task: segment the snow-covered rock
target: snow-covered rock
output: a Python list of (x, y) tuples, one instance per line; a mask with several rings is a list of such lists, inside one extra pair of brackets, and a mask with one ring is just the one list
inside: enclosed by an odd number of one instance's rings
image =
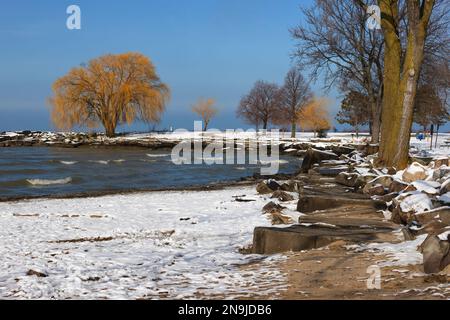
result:
[(450, 192), (448, 192), (442, 195), (437, 197), (438, 200), (446, 204), (450, 204)]
[(450, 192), (450, 178), (447, 179), (447, 180), (443, 182), (440, 189), (440, 193), (441, 195), (446, 193)]
[(434, 195), (439, 193), (437, 189), (441, 187), (440, 183), (433, 181), (428, 181), (418, 180), (416, 181), (415, 181), (411, 184), (419, 191), (424, 192), (430, 195)]
[(414, 215), (414, 219), (422, 225), (424, 225), (432, 221), (432, 220), (436, 220), (443, 223), (445, 225), (450, 225), (450, 207), (446, 206), (442, 207), (440, 207), (432, 210), (419, 212)]
[(408, 184), (401, 181), (397, 179), (394, 179), (389, 187), (389, 192), (391, 193), (395, 193), (393, 192), (399, 193), (403, 191), (409, 186)]
[(409, 183), (419, 180), (425, 180), (428, 176), (427, 172), (427, 168), (420, 164), (416, 162), (413, 162), (403, 173), (402, 180)]
[[(371, 190), (376, 187), (381, 185), (384, 188), (388, 189), (393, 181), (393, 180), (392, 176), (388, 175), (384, 175), (376, 178), (370, 181), (364, 186), (363, 191), (363, 192), (367, 194), (371, 194), (370, 190)], [(379, 196), (379, 192), (375, 193)], [(376, 195), (374, 194), (372, 194), (372, 195)], [(380, 188), (375, 188), (378, 189)]]
[(401, 207), (402, 212), (415, 212), (413, 213), (428, 211), (432, 209), (433, 207), (432, 203), (430, 199), (426, 194), (422, 193), (415, 193), (403, 199), (400, 204), (400, 209)]
[(429, 235), (424, 242), (420, 246), (419, 250), (423, 255), (423, 259), (424, 269), (425, 273), (438, 273), (444, 269), (450, 264), (450, 260), (449, 243), (448, 239), (442, 240), (439, 236), (433, 235)]

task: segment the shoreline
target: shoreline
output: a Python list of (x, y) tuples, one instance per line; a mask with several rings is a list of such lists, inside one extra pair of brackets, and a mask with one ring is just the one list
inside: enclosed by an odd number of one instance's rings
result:
[(4, 197), (0, 196), (0, 203), (47, 199), (74, 199), (97, 198), (106, 196), (123, 195), (129, 195), (145, 193), (184, 191), (188, 192), (191, 191), (197, 192), (208, 191), (216, 191), (234, 187), (241, 187), (254, 186), (259, 182), (266, 179), (287, 180), (291, 178), (295, 173), (291, 174), (288, 173), (284, 174), (278, 174), (272, 177), (267, 177), (259, 176), (261, 177), (250, 176), (242, 177), (238, 180), (220, 182), (202, 185), (195, 185), (187, 187), (158, 188), (138, 189), (111, 190), (97, 191), (81, 192), (62, 194), (27, 196), (6, 196)]

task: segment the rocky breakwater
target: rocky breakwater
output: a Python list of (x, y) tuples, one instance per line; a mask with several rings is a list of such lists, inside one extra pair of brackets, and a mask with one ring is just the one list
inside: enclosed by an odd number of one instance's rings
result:
[(154, 149), (173, 148), (179, 141), (167, 139), (156, 138), (151, 135), (122, 135), (112, 138), (107, 137), (103, 134), (93, 133), (54, 132), (26, 131), (20, 131), (18, 132), (4, 132), (0, 133), (0, 147), (31, 147), (36, 146), (70, 148), (75, 148), (83, 146), (100, 146), (107, 147), (114, 146), (125, 147), (129, 146), (134, 147), (142, 147)]
[[(395, 243), (414, 240), (418, 237), (426, 235), (425, 241), (417, 248), (423, 255), (423, 270), (427, 273), (448, 272), (450, 261), (450, 169), (448, 157), (434, 157), (426, 164), (413, 161), (405, 171), (394, 168), (378, 168), (374, 165), (377, 154), (364, 153), (364, 150), (347, 150), (340, 154), (331, 150), (321, 150), (309, 148), (306, 152), (300, 174), (282, 183), (271, 180), (263, 181), (257, 186), (257, 191), (271, 197), (270, 201), (263, 211), (278, 227), (255, 228), (252, 252), (259, 254), (270, 254), (288, 251), (299, 251), (323, 247), (337, 241), (348, 243), (387, 242)], [(287, 225), (280, 228), (280, 224)]]

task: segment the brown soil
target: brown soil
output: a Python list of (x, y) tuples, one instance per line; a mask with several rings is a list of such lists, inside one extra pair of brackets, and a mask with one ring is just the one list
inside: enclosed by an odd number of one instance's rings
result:
[[(285, 260), (274, 263), (272, 267), (277, 269), (286, 274), (287, 290), (281, 290), (270, 296), (260, 297), (256, 299), (308, 300), (385, 300), (430, 299), (437, 300), (450, 299), (450, 275), (428, 276), (423, 274), (422, 266), (392, 267), (381, 267), (381, 289), (368, 290), (367, 283), (370, 275), (367, 271), (369, 266), (376, 265), (377, 261), (386, 260), (386, 257), (367, 252), (361, 252), (355, 253), (344, 248), (345, 243), (339, 241), (326, 248), (294, 253), (288, 253)], [(258, 264), (243, 267), (246, 268), (257, 268)]]

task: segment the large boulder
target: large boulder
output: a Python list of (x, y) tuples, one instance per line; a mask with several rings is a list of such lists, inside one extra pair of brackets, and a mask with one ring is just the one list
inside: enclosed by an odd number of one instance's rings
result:
[[(380, 176), (372, 180), (367, 183), (366, 184), (363, 189), (363, 193), (370, 194), (369, 190), (373, 189), (375, 187), (381, 186), (386, 189), (388, 189), (392, 183), (393, 182), (393, 178), (392, 177), (388, 175), (383, 175), (385, 176)], [(381, 195), (383, 194), (379, 194), (377, 195)]]
[(277, 199), (282, 202), (294, 201), (294, 197), (290, 194), (286, 192), (281, 190), (278, 190), (274, 192), (271, 198), (273, 199)]
[(437, 196), (437, 200), (442, 203), (445, 204), (450, 204), (450, 192), (444, 194), (443, 195)]
[(425, 193), (431, 195), (435, 195), (439, 193), (439, 191), (437, 189), (441, 187), (440, 183), (433, 181), (429, 181), (417, 180), (412, 183), (412, 186), (417, 190)]
[(365, 206), (372, 207), (378, 210), (383, 210), (386, 208), (386, 204), (384, 202), (370, 199), (355, 199), (344, 197), (335, 197), (325, 196), (312, 195), (308, 196), (302, 196), (299, 200), (297, 206), (297, 211), (304, 213), (309, 213), (317, 211), (322, 210), (344, 206)]
[(392, 193), (399, 193), (405, 190), (405, 189), (410, 185), (406, 183), (396, 179), (394, 179), (389, 187), (389, 192)]
[(280, 211), (277, 211), (269, 213), (270, 215), (272, 225), (289, 225), (294, 223), (294, 221), (292, 218), (292, 217), (285, 215), (281, 212)]
[(400, 199), (400, 207), (403, 213), (404, 212), (415, 213), (429, 211), (433, 209), (433, 205), (430, 199), (426, 194), (422, 193), (414, 193), (412, 194), (406, 195)]
[(437, 181), (446, 177), (449, 175), (450, 175), (450, 167), (445, 165), (434, 169), (433, 172), (433, 180), (436, 181)]
[(386, 191), (386, 189), (380, 184), (377, 185), (367, 190), (369, 191), (365, 192), (371, 196), (381, 196), (385, 195)]
[(349, 187), (354, 187), (356, 186), (356, 182), (359, 176), (359, 174), (355, 173), (342, 172), (338, 174), (336, 178), (336, 183)]
[(318, 172), (320, 175), (329, 176), (335, 177), (336, 176), (343, 172), (347, 172), (349, 169), (349, 167), (345, 165), (344, 166), (340, 165), (342, 166), (324, 167), (320, 167), (318, 168)]
[(414, 221), (418, 221), (414, 215), (420, 212), (424, 212), (431, 211), (433, 207), (432, 202), (425, 193), (408, 193), (402, 194), (393, 200), (393, 206), (391, 219), (394, 223), (403, 224), (408, 224)]
[(422, 165), (427, 166), (433, 161), (433, 158), (430, 156), (423, 156), (415, 155), (417, 156), (412, 156), (411, 159), (414, 162), (418, 163)]
[(323, 247), (340, 240), (352, 242), (380, 241), (384, 235), (392, 233), (393, 229), (389, 226), (380, 225), (367, 228), (361, 228), (359, 224), (355, 226), (346, 224), (340, 225), (331, 225), (318, 223), (312, 224), (307, 223), (303, 224), (295, 225), (286, 228), (262, 227), (255, 228), (253, 242), (253, 253), (258, 254), (272, 254), (291, 251), (298, 251), (314, 249)]
[(447, 180), (443, 182), (441, 186), (439, 194), (440, 193), (442, 195), (447, 193), (450, 192), (450, 178), (447, 179)]
[(263, 213), (268, 213), (279, 212), (286, 208), (286, 207), (280, 205), (272, 201), (271, 201), (262, 208)]
[(290, 192), (294, 192), (298, 190), (298, 182), (296, 181), (291, 180), (289, 181), (281, 184), (281, 185), (280, 189), (284, 191)]
[(439, 221), (447, 226), (450, 226), (450, 207), (446, 206), (442, 207), (431, 210), (426, 211), (418, 212), (414, 214), (414, 220), (423, 225), (427, 224), (433, 221)]
[(268, 194), (281, 189), (281, 186), (277, 181), (273, 180), (266, 180), (268, 181), (263, 181), (258, 184), (256, 188), (257, 192), (260, 194)]
[(357, 145), (357, 147), (358, 151), (362, 152), (365, 156), (368, 156), (377, 154), (379, 151), (379, 145), (377, 144), (366, 144), (364, 145)]
[(355, 183), (355, 187), (358, 188), (364, 188), (367, 183), (373, 180), (378, 177), (377, 175), (369, 173), (359, 175)]
[(355, 148), (347, 146), (339, 146), (333, 145), (331, 148), (332, 152), (338, 155), (339, 156), (343, 155), (347, 155), (355, 151)]
[(433, 159), (434, 164), (434, 168), (439, 168), (443, 166), (449, 166), (449, 158), (444, 156), (440, 156)]
[(310, 148), (306, 153), (304, 158), (302, 164), (301, 168), (302, 172), (307, 172), (312, 168), (314, 164), (317, 164), (325, 160), (337, 160), (340, 158), (335, 153), (327, 151), (321, 151), (316, 149)]
[(418, 235), (429, 234), (438, 235), (445, 231), (447, 225), (438, 220), (433, 220), (423, 225), (419, 228), (410, 228), (410, 230), (414, 235)]
[(445, 269), (449, 265), (450, 261), (450, 235), (449, 237), (450, 231), (447, 231), (439, 235), (429, 235), (419, 248), (419, 250), (423, 255), (424, 272), (429, 274), (433, 273), (437, 273)]
[(281, 189), (281, 185), (275, 180), (271, 179), (266, 182), (269, 188), (272, 190), (277, 191), (275, 190), (279, 190)]
[(397, 197), (398, 197), (399, 194), (395, 192), (391, 193), (390, 193), (378, 196), (374, 196), (373, 199), (385, 202), (390, 202)]
[(269, 187), (265, 181), (261, 182), (257, 185), (256, 190), (259, 194), (269, 194), (275, 191), (270, 188)]
[(411, 183), (418, 180), (425, 180), (427, 177), (427, 168), (417, 162), (413, 162), (404, 172), (402, 178), (402, 180), (406, 182)]

